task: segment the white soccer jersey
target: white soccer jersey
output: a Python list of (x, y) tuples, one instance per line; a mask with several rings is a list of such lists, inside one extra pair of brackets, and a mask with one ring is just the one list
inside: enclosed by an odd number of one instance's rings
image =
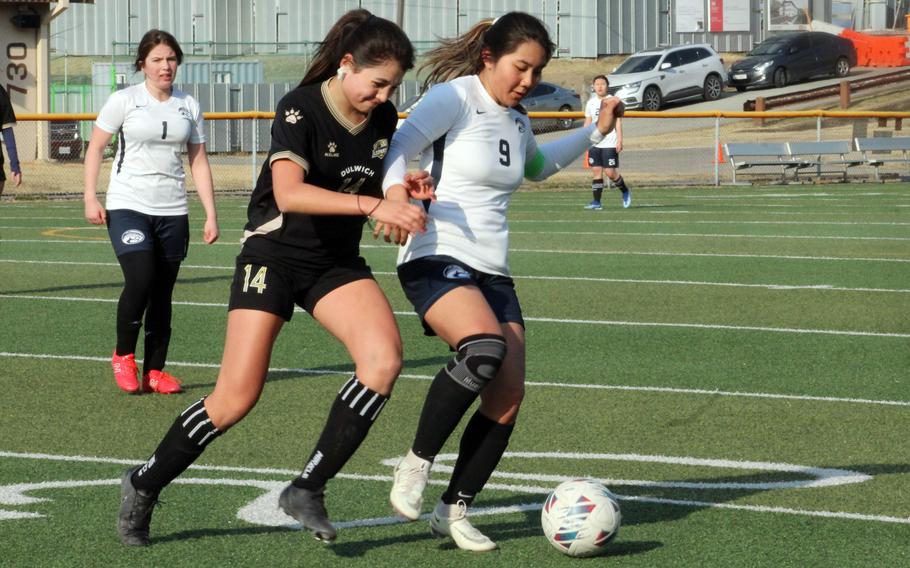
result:
[[(587, 102), (585, 108), (585, 117), (590, 118), (593, 123), (597, 122), (599, 116), (602, 99), (595, 94)], [(617, 143), (617, 134), (615, 130), (608, 133), (600, 143), (595, 144), (595, 147), (602, 148), (615, 148)], [(607, 95), (604, 99), (612, 98), (612, 95)]]
[(188, 143), (201, 144), (205, 142), (202, 113), (196, 99), (174, 88), (168, 101), (160, 101), (151, 95), (144, 82), (111, 94), (96, 118), (96, 126), (109, 133), (119, 133), (118, 148), (115, 156), (106, 199), (106, 209), (128, 209), (151, 215), (182, 215), (188, 213), (182, 154)]
[(436, 182), (436, 201), (429, 206), (426, 232), (413, 235), (399, 252), (398, 265), (428, 255), (450, 255), (476, 269), (491, 274), (508, 275), (508, 228), (506, 213), (512, 194), (522, 184), (527, 156), (534, 156), (537, 148), (527, 115), (518, 110), (500, 106), (489, 95), (475, 74), (434, 86), (410, 115), (402, 129), (415, 127), (425, 139), (435, 141), (422, 155), (421, 166), (430, 170)]

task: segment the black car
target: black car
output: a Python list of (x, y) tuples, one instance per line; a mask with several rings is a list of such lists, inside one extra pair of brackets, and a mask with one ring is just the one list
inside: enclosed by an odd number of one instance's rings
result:
[(762, 42), (747, 54), (746, 58), (733, 64), (729, 72), (729, 84), (741, 92), (752, 86), (768, 86), (783, 87), (794, 82), (822, 75), (848, 76), (851, 67), (856, 66), (857, 60), (855, 48), (849, 39), (822, 32), (797, 32), (771, 37)]
[(75, 121), (65, 120), (60, 121), (51, 121), (49, 129), (50, 145), (50, 156), (52, 159), (68, 161), (76, 160), (80, 160), (83, 147), (83, 142), (79, 128), (79, 123)]

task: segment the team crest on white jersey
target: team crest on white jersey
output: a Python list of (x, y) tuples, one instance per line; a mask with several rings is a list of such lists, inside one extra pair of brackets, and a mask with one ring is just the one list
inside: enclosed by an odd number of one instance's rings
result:
[(179, 107), (178, 109), (178, 113), (184, 118), (191, 121), (193, 120), (190, 112), (187, 108), (183, 107)]
[(456, 265), (447, 265), (443, 271), (443, 275), (446, 279), (451, 280), (465, 280), (470, 279), (470, 275), (463, 267)]
[(285, 122), (292, 124), (296, 124), (300, 118), (300, 111), (294, 108), (290, 108), (285, 111)]
[(519, 132), (523, 134), (526, 130), (525, 124), (524, 123), (521, 119), (517, 118), (516, 117), (515, 122), (518, 128)]
[(131, 229), (124, 232), (121, 237), (121, 240), (124, 244), (129, 245), (139, 244), (145, 240), (145, 236), (144, 233), (138, 230)]
[(372, 158), (384, 158), (387, 152), (389, 144), (388, 139), (384, 138), (375, 142), (372, 151)]
[(337, 150), (337, 143), (333, 141), (329, 141), (327, 144), (327, 150), (324, 155), (326, 157), (339, 157)]

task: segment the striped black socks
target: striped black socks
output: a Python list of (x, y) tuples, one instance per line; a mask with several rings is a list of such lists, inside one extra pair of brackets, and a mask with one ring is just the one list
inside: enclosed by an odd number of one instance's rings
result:
[(323, 487), (329, 479), (333, 478), (355, 452), (365, 438), (371, 426), (389, 398), (367, 388), (353, 375), (340, 390), (333, 404), (321, 436), (302, 473), (291, 483), (296, 487), (313, 491)]

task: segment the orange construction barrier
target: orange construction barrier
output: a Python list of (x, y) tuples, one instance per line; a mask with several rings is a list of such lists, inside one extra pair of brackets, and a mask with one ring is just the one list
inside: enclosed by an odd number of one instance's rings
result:
[(724, 154), (722, 146), (720, 142), (718, 142), (717, 147), (717, 152), (716, 163), (720, 164), (722, 163), (726, 163), (724, 158)]

